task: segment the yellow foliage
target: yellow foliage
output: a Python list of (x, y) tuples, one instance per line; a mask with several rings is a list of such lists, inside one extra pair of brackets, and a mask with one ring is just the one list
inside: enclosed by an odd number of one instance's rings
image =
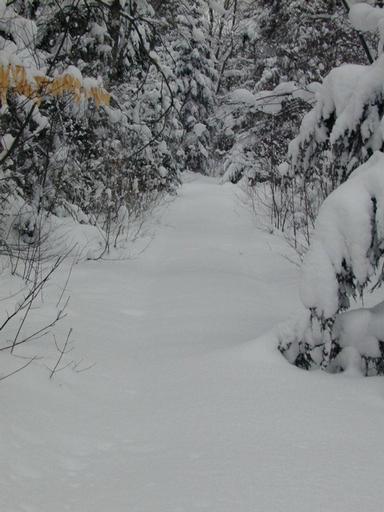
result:
[(80, 103), (82, 96), (89, 98), (93, 98), (98, 109), (102, 105), (109, 105), (111, 97), (107, 91), (100, 87), (92, 87), (86, 90), (79, 79), (70, 74), (63, 74), (53, 79), (43, 75), (34, 76), (32, 83), (29, 78), (25, 68), (20, 65), (10, 65), (6, 66), (0, 65), (0, 99), (3, 106), (7, 104), (7, 94), (10, 89), (19, 94), (35, 100), (39, 105), (45, 96), (51, 96), (58, 97), (67, 94), (71, 95), (76, 103)]
[(0, 96), (2, 104), (2, 105), (6, 104), (7, 99), (7, 93), (9, 85), (10, 66), (4, 67), (5, 66), (0, 66)]
[(97, 109), (101, 105), (109, 105), (111, 96), (104, 89), (97, 87), (91, 87), (91, 88), (87, 90), (87, 96), (88, 98), (92, 98), (95, 102)]
[(17, 93), (23, 95), (27, 97), (32, 97), (33, 93), (33, 89), (32, 85), (28, 82), (27, 75), (26, 71), (24, 67), (19, 65), (11, 66), (11, 72), (14, 89), (15, 89)]

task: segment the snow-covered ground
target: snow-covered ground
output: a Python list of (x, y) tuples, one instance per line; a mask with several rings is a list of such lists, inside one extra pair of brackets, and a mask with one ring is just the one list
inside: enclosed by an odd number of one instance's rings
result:
[[(384, 503), (382, 434), (384, 430), (384, 386), (382, 378), (359, 378), (315, 372), (307, 373), (289, 365), (276, 350), (276, 341), (270, 329), (298, 311), (297, 268), (284, 256), (288, 252), (281, 241), (255, 228), (251, 216), (237, 201), (238, 189), (229, 184), (220, 187), (214, 179), (195, 177), (184, 184), (178, 198), (168, 206), (158, 227), (154, 241), (141, 256), (127, 261), (84, 262), (75, 266), (67, 292), (71, 295), (67, 318), (55, 328), (59, 343), (63, 343), (68, 326), (74, 327), (73, 350), (63, 361), (83, 359), (75, 370), (69, 367), (49, 381), (47, 367), (55, 363), (46, 338), (19, 349), (18, 355), (49, 355), (0, 383), (1, 416), (0, 429), (0, 512), (305, 512), (381, 511)], [(1, 372), (23, 363), (20, 359), (1, 353)], [(49, 315), (49, 296), (34, 317)], [(77, 371), (95, 363), (88, 371)], [(53, 285), (48, 293), (58, 294)]]

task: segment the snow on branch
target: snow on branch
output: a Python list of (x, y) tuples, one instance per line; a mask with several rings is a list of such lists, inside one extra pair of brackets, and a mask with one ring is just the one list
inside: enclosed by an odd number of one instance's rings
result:
[(289, 151), (293, 167), (297, 170), (308, 171), (313, 159), (317, 158), (323, 149), (331, 148), (333, 161), (344, 174), (339, 181), (345, 180), (358, 162), (364, 161), (375, 151), (383, 149), (384, 140), (383, 123), (384, 93), (384, 55), (378, 58), (374, 63), (368, 66), (352, 64), (346, 64), (332, 70), (326, 77), (316, 93), (317, 102), (314, 108), (303, 118), (299, 134), (290, 144)]
[(349, 13), (349, 18), (352, 25), (356, 30), (363, 32), (377, 33), (379, 36), (379, 53), (382, 53), (384, 40), (384, 9), (380, 7), (374, 7), (364, 2), (360, 2), (351, 6)]
[(314, 93), (317, 87), (317, 84), (309, 84), (305, 89), (294, 82), (283, 82), (272, 90), (261, 91), (255, 94), (246, 89), (235, 89), (229, 96), (229, 104), (234, 105), (246, 105), (253, 109), (272, 114), (276, 114), (281, 111), (283, 103), (289, 99), (300, 99), (311, 104), (314, 98)]

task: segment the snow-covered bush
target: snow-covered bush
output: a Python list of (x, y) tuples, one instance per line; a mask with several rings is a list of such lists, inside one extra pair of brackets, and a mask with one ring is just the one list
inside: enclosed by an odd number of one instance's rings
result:
[[(308, 241), (319, 206), (334, 188), (334, 184), (324, 176), (323, 168), (328, 160), (324, 152), (311, 168), (311, 173), (286, 172), (282, 181), (279, 168), (286, 160), (288, 141), (296, 136), (303, 115), (313, 106), (320, 81), (332, 68), (353, 58), (363, 64), (365, 56), (358, 37), (348, 22), (346, 13), (341, 2), (290, 0), (286, 2), (263, 1), (254, 3), (239, 3), (236, 21), (232, 27), (229, 18), (226, 36), (232, 44), (233, 51), (220, 78), (220, 83), (223, 100), (221, 106), (216, 112), (216, 118), (221, 127), (221, 136), (217, 138), (216, 151), (223, 164), (224, 179), (239, 181), (244, 176), (250, 188), (247, 195), (259, 197), (262, 192), (271, 220), (271, 229), (283, 229), (285, 234), (301, 254), (308, 246)], [(269, 183), (269, 200), (263, 192)]]
[(0, 113), (1, 147), (0, 165), (3, 178), (0, 183), (3, 206), (18, 195), (37, 213), (44, 212), (55, 214), (78, 211), (83, 222), (97, 223), (101, 229), (110, 231), (111, 223), (119, 223), (119, 212), (123, 208), (133, 220), (157, 202), (160, 194), (174, 190), (178, 183), (176, 159), (170, 150), (169, 143), (176, 113), (173, 107), (173, 92), (168, 81), (168, 72), (162, 68), (154, 49), (157, 33), (151, 21), (153, 10), (145, 0), (128, 2), (113, 1), (104, 3), (68, 1), (63, 3), (48, 0), (31, 3), (19, 0), (8, 6), (1, 0), (0, 8), (0, 95), (2, 108)]

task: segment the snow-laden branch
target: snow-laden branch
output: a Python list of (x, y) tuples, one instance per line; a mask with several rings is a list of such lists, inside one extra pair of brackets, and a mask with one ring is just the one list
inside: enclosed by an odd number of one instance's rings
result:
[(246, 89), (237, 89), (229, 94), (227, 102), (230, 105), (248, 106), (254, 110), (259, 110), (266, 113), (275, 114), (279, 113), (282, 109), (283, 103), (289, 99), (300, 99), (308, 103), (313, 103), (315, 97), (315, 93), (319, 86), (317, 83), (310, 84), (305, 88), (300, 86), (294, 82), (283, 82), (269, 92), (269, 90), (261, 91), (257, 93), (253, 93)]

